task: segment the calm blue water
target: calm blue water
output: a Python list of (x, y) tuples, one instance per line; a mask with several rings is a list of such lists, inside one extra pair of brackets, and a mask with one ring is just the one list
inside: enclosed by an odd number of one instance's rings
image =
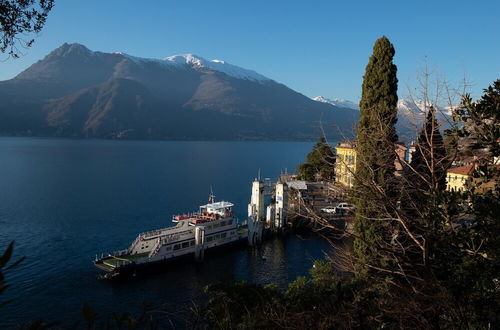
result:
[(82, 303), (87, 302), (99, 310), (103, 318), (109, 317), (112, 312), (139, 311), (141, 301), (148, 301), (155, 306), (180, 304), (200, 295), (204, 286), (211, 283), (245, 280), (255, 283), (276, 283), (283, 286), (297, 276), (307, 274), (313, 260), (322, 258), (329, 245), (314, 236), (304, 239), (294, 236), (265, 242), (260, 249), (242, 248), (209, 257), (203, 264), (188, 263), (148, 277), (115, 283), (95, 279), (99, 272), (91, 262), (96, 254), (126, 248), (139, 232), (170, 225), (171, 214), (194, 210), (206, 202), (212, 185), (218, 199), (229, 200), (236, 204), (236, 212), (240, 219), (244, 219), (250, 196), (251, 182), (260, 168), (263, 177), (275, 177), (286, 168), (293, 171), (310, 150), (312, 143), (282, 142), (192, 142), (69, 140), (22, 138), (0, 138), (0, 248), (2, 252), (11, 240), (15, 240), (15, 256), (26, 256), (27, 260), (6, 275), (11, 286), (0, 300), (15, 298), (14, 302), (0, 309), (0, 327), (18, 324), (27, 320), (41, 318), (47, 321), (60, 320), (67, 325), (81, 318)]

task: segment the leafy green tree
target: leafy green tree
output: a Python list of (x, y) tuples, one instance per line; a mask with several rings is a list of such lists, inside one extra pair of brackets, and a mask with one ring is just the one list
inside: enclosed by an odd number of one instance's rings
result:
[(472, 174), (474, 178), (463, 193), (450, 193), (448, 197), (452, 203), (442, 203), (441, 208), (451, 205), (458, 204), (461, 208), (459, 215), (452, 220), (452, 227), (443, 223), (442, 229), (436, 233), (433, 242), (431, 260), (435, 275), (446, 290), (457, 311), (455, 325), (460, 328), (479, 329), (491, 329), (500, 328), (500, 284), (498, 274), (500, 274), (500, 174), (498, 160), (500, 156), (500, 79), (484, 90), (481, 100), (473, 101), (469, 95), (464, 95), (457, 114), (463, 124), (457, 128), (460, 143), (471, 153), (484, 157), (482, 162), (478, 164)]
[(54, 0), (2, 0), (0, 3), (0, 53), (6, 53), (14, 58), (18, 58), (20, 53), (19, 47), (24, 48), (29, 47), (33, 44), (34, 39), (25, 40), (24, 37), (31, 34), (40, 32), (46, 21), (46, 19), (54, 4)]
[(332, 149), (328, 144), (324, 136), (321, 136), (318, 142), (314, 146), (312, 151), (307, 156), (306, 162), (300, 165), (297, 169), (300, 178), (307, 181), (314, 181), (318, 178), (332, 181), (335, 176), (335, 156)]
[(355, 231), (359, 238), (355, 240), (354, 247), (359, 259), (365, 259), (377, 254), (374, 250), (381, 237), (381, 221), (372, 221), (381, 215), (384, 210), (380, 206), (384, 201), (384, 199), (393, 197), (395, 193), (395, 182), (394, 178), (395, 144), (398, 138), (396, 132), (395, 126), (397, 119), (397, 68), (393, 61), (395, 50), (388, 38), (384, 36), (376, 41), (373, 49), (373, 53), (367, 65), (362, 86), (362, 95), (360, 103), (360, 117), (357, 132), (357, 164), (354, 191), (354, 198), (356, 206), (356, 214)]
[(500, 79), (493, 82), (493, 84), (484, 90), (484, 94), (481, 99), (476, 102), (467, 94), (462, 97), (461, 107), (455, 112), (463, 123), (462, 127), (458, 130), (458, 136), (461, 140), (462, 144), (471, 150), (474, 154), (479, 153), (491, 157), (500, 153), (500, 144), (498, 139), (500, 138)]

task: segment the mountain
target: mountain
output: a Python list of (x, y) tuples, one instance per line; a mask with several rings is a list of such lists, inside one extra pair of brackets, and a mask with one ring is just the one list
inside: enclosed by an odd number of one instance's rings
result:
[[(428, 104), (426, 105), (423, 101), (410, 99), (411, 98), (403, 98), (398, 100), (398, 121), (396, 126), (401, 140), (408, 141), (416, 140), (421, 130), (427, 115), (428, 108), (432, 105)], [(441, 132), (452, 127), (452, 115), (450, 107), (433, 106), (437, 109), (436, 118), (440, 126)]]
[(335, 107), (344, 108), (356, 110), (359, 110), (359, 105), (351, 101), (340, 98), (334, 99), (333, 100), (326, 98), (322, 96), (318, 96), (313, 98), (312, 99), (312, 100), (323, 103), (329, 104), (335, 106)]
[[(411, 98), (400, 98), (397, 103), (398, 113), (398, 119), (396, 127), (400, 140), (408, 142), (416, 139), (424, 122), (426, 115), (424, 102), (410, 99)], [(312, 100), (323, 103), (330, 104), (336, 107), (350, 109), (359, 111), (359, 106), (353, 102), (343, 99), (330, 99), (320, 96), (312, 98)], [(451, 127), (451, 107), (438, 107), (437, 116), (438, 121), (441, 125), (442, 130), (447, 129)]]
[(23, 135), (102, 138), (232, 140), (304, 140), (315, 139), (321, 134), (320, 121), (330, 138), (339, 137), (338, 127), (345, 129), (344, 135), (350, 133), (353, 125), (357, 120), (358, 114), (350, 108), (315, 101), (285, 86), (254, 71), (242, 68), (220, 60), (207, 60), (191, 54), (170, 56), (163, 59), (141, 58), (122, 53), (106, 53), (90, 50), (79, 44), (64, 44), (12, 79), (0, 82), (0, 135)]

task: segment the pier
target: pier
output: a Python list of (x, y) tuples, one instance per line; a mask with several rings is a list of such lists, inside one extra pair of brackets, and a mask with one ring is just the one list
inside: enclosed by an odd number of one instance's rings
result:
[[(253, 222), (262, 226), (262, 232), (276, 234), (284, 233), (295, 226), (305, 223), (311, 223), (310, 219), (319, 218), (337, 223), (338, 229), (352, 230), (353, 219), (351, 211), (341, 211), (334, 214), (323, 211), (325, 207), (330, 207), (341, 202), (345, 195), (345, 191), (336, 184), (328, 182), (309, 182), (297, 179), (297, 175), (287, 174), (282, 174), (274, 183), (269, 179), (256, 178), (252, 183), (252, 189), (251, 200), (248, 206), (249, 223)], [(252, 246), (253, 241), (249, 240)]]
[(251, 183), (251, 197), (248, 206), (248, 218), (239, 224), (232, 211), (233, 204), (226, 201), (215, 202), (215, 196), (211, 193), (208, 204), (200, 206), (198, 211), (174, 216), (172, 220), (175, 226), (157, 229), (139, 234), (127, 249), (121, 250), (95, 258), (94, 263), (99, 269), (109, 272), (103, 278), (111, 278), (127, 272), (135, 274), (136, 269), (155, 264), (160, 264), (182, 258), (189, 257), (199, 262), (204, 260), (206, 252), (239, 243), (254, 246), (259, 245), (266, 236), (285, 234), (295, 227), (305, 224), (315, 230), (322, 221), (337, 224), (339, 229), (344, 230), (350, 216), (342, 211), (332, 215), (329, 211), (334, 203), (339, 202), (337, 188), (329, 183), (299, 181), (295, 175), (283, 174), (275, 181), (257, 178)]

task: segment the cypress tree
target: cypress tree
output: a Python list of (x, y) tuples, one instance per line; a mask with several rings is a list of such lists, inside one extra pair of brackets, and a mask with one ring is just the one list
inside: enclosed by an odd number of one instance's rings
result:
[[(373, 49), (373, 53), (367, 65), (362, 86), (362, 95), (360, 103), (360, 117), (357, 132), (357, 157), (356, 180), (354, 188), (354, 201), (356, 208), (355, 232), (360, 237), (354, 241), (355, 254), (364, 262), (377, 254), (377, 246), (384, 235), (382, 228), (382, 222), (369, 220), (384, 216), (382, 203), (386, 202), (383, 198), (397, 196), (394, 183), (395, 159), (395, 143), (398, 139), (395, 127), (397, 119), (397, 68), (393, 61), (395, 50), (388, 38), (384, 36), (376, 41)], [(379, 192), (386, 192), (384, 196)]]
[(434, 192), (446, 190), (446, 152), (444, 143), (436, 118), (436, 110), (431, 106), (418, 139), (414, 153), (412, 155), (408, 177), (408, 185), (410, 185), (410, 193), (413, 203), (420, 202), (425, 204), (424, 196), (425, 192)]
[[(442, 204), (442, 194), (445, 190), (446, 186), (446, 175), (447, 161), (445, 145), (436, 118), (436, 113), (435, 108), (431, 106), (428, 112), (413, 153), (409, 167), (406, 172), (402, 187), (401, 205), (406, 214), (405, 219), (408, 227), (414, 235), (426, 237), (423, 244), (428, 248), (435, 241), (440, 239), (431, 234), (436, 227), (440, 222), (440, 204)], [(422, 254), (420, 250), (411, 248), (406, 250), (406, 258), (409, 264), (417, 265), (422, 263)], [(424, 262), (428, 264), (429, 253), (426, 253)]]

